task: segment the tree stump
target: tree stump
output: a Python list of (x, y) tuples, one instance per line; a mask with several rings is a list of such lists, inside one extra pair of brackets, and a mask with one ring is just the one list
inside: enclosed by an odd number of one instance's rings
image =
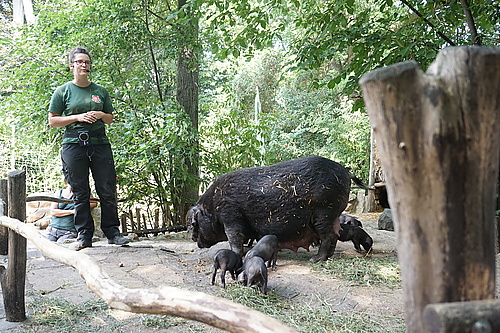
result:
[(495, 186), (499, 168), (500, 129), (500, 49), (472, 47), (453, 47), (442, 50), (426, 73), (421, 72), (416, 62), (405, 62), (367, 73), (360, 80), (368, 112), (386, 176), (387, 189), (394, 219), (404, 295), (405, 317), (408, 332), (424, 332), (423, 311), (426, 304), (433, 303), (490, 299), (495, 297)]

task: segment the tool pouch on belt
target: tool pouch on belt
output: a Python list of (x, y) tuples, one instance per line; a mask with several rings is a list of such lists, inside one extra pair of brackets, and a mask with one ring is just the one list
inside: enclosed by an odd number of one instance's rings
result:
[(91, 144), (89, 131), (78, 131), (78, 138), (80, 146), (88, 146)]

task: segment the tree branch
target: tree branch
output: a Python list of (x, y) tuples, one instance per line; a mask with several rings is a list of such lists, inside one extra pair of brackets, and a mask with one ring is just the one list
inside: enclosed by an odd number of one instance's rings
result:
[(474, 45), (482, 46), (481, 38), (478, 36), (477, 31), (473, 17), (469, 7), (468, 1), (466, 0), (461, 0), (461, 2), (466, 18), (468, 26), (471, 32), (471, 38)]
[(401, 0), (405, 5), (433, 29), (439, 36), (452, 46), (455, 46), (455, 43), (442, 33), (426, 18), (415, 8), (409, 4), (406, 0)]

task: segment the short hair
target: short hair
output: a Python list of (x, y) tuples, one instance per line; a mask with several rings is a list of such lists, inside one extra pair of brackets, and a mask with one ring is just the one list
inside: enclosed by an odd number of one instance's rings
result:
[(72, 49), (69, 54), (69, 62), (70, 64), (74, 62), (75, 57), (76, 56), (74, 55), (79, 53), (88, 55), (91, 61), (91, 56), (89, 52), (84, 47), (78, 46)]

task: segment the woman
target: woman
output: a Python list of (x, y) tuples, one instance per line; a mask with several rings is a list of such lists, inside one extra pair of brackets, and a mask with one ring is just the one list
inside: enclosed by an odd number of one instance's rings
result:
[(69, 53), (69, 67), (73, 75), (73, 80), (64, 84), (56, 89), (50, 101), (48, 121), (51, 127), (66, 127), (62, 143), (62, 151), (61, 155), (64, 175), (74, 191), (75, 226), (78, 233), (76, 242), (70, 245), (70, 249), (79, 250), (92, 246), (92, 239), (94, 231), (94, 225), (90, 212), (90, 198), (89, 169), (92, 173), (96, 191), (101, 203), (101, 228), (107, 238), (109, 244), (124, 245), (128, 243), (128, 239), (120, 235), (116, 196), (116, 175), (111, 147), (105, 131), (105, 125), (111, 124), (113, 120), (113, 107), (107, 90), (102, 86), (90, 81), (91, 59), (89, 52), (84, 47), (76, 47)]

